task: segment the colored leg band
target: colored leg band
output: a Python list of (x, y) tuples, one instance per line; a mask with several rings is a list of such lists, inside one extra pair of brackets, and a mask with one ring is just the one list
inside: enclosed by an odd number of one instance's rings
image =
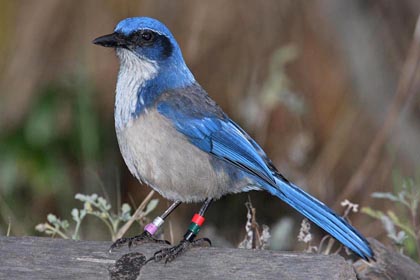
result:
[(184, 235), (184, 239), (188, 241), (192, 242), (200, 230), (205, 220), (206, 219), (202, 216), (198, 214), (195, 214), (192, 219), (192, 221), (189, 226), (187, 233)]
[(197, 224), (193, 222), (189, 225), (189, 228), (187, 228), (195, 234), (199, 234), (198, 233), (200, 230), (200, 226)]
[(197, 225), (201, 227), (205, 220), (206, 219), (202, 216), (198, 214), (195, 214), (192, 219), (192, 222), (197, 224)]
[(155, 218), (152, 223), (147, 224), (144, 229), (144, 230), (148, 232), (152, 235), (154, 235), (162, 224), (164, 223), (164, 220), (159, 216)]
[(144, 229), (144, 230), (148, 232), (152, 235), (153, 235), (157, 232), (158, 228), (159, 227), (157, 227), (152, 223), (150, 223), (146, 225)]

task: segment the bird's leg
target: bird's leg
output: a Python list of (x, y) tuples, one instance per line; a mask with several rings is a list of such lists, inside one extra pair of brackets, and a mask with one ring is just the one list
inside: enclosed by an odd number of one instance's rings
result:
[(151, 243), (170, 244), (167, 240), (159, 240), (153, 237), (153, 236), (163, 224), (165, 219), (181, 204), (181, 201), (176, 201), (161, 215), (156, 217), (153, 222), (146, 225), (143, 232), (139, 235), (133, 237), (127, 238), (121, 238), (115, 241), (111, 246), (109, 250), (110, 252), (115, 249), (123, 246), (127, 243), (129, 248), (133, 245), (137, 245), (145, 243), (152, 242)]
[(176, 259), (180, 255), (192, 247), (202, 246), (206, 243), (211, 246), (211, 241), (207, 238), (202, 238), (194, 240), (200, 229), (205, 220), (204, 215), (206, 211), (210, 205), (213, 199), (210, 198), (205, 201), (198, 214), (195, 214), (192, 219), (191, 223), (188, 229), (183, 238), (178, 245), (169, 248), (165, 248), (156, 252), (153, 257), (148, 260), (148, 262), (152, 260), (158, 262), (165, 259), (165, 263), (170, 262)]

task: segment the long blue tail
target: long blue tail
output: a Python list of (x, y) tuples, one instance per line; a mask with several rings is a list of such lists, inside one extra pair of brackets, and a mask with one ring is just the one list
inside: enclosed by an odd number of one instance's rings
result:
[(362, 258), (366, 260), (373, 258), (373, 253), (367, 240), (352, 226), (341, 217), (339, 216), (324, 204), (318, 200), (291, 183), (285, 181), (281, 178), (276, 178), (277, 189), (270, 185), (267, 190), (267, 191), (283, 200), (302, 214), (327, 232)]

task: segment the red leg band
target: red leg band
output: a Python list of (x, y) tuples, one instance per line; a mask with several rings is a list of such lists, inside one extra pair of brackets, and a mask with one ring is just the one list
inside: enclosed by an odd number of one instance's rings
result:
[(201, 227), (205, 220), (206, 219), (202, 216), (198, 214), (194, 214), (193, 219), (192, 217), (192, 222), (196, 224)]

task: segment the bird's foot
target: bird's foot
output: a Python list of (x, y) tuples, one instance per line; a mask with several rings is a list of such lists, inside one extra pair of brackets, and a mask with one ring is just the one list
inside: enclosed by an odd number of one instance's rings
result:
[(183, 240), (177, 245), (169, 248), (165, 248), (155, 252), (154, 256), (148, 260), (147, 261), (147, 262), (152, 261), (159, 262), (163, 260), (167, 263), (170, 262), (174, 261), (177, 257), (184, 253), (189, 249), (192, 247), (203, 247), (206, 245), (211, 247), (211, 243), (210, 239), (206, 238), (202, 238), (192, 241)]
[(145, 231), (141, 234), (133, 237), (127, 238), (121, 238), (115, 241), (110, 247), (109, 252), (113, 252), (112, 251), (125, 245), (126, 244), (128, 244), (128, 248), (130, 248), (134, 245), (135, 246), (146, 243), (153, 243), (170, 245), (170, 242), (169, 242), (165, 240), (160, 240), (153, 237), (149, 232)]

